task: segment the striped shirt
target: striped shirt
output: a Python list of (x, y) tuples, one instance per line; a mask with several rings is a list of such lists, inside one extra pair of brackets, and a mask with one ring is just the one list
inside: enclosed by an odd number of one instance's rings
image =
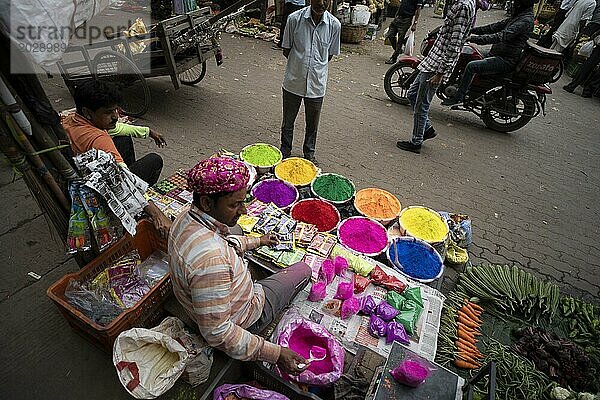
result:
[(444, 23), (438, 34), (436, 41), (427, 55), (419, 65), (418, 69), (423, 72), (430, 72), (442, 74), (444, 82), (449, 78), (461, 52), (464, 44), (469, 35), (472, 26), (472, 22), (475, 15), (475, 0), (457, 0), (451, 7)]
[(229, 234), (229, 228), (192, 205), (189, 210), (180, 214), (174, 222), (169, 235), (168, 248), (170, 256), (170, 271), (175, 295), (190, 317), (196, 321), (201, 335), (209, 345), (221, 350), (231, 357), (240, 360), (256, 360), (277, 363), (281, 347), (262, 338), (245, 330), (260, 318), (265, 302), (265, 295), (261, 285), (253, 282), (245, 261), (241, 254), (258, 246), (260, 239)]

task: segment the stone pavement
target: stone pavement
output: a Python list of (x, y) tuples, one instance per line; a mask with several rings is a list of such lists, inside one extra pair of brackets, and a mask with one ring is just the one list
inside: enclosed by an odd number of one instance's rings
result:
[[(517, 132), (504, 135), (488, 130), (475, 115), (443, 109), (436, 98), (430, 115), (440, 135), (425, 144), (421, 156), (397, 150), (395, 141), (409, 138), (413, 120), (409, 108), (391, 103), (383, 89), (383, 79), (390, 50), (378, 40), (357, 45), (343, 45), (343, 54), (331, 63), (328, 91), (325, 100), (316, 152), (322, 169), (347, 175), (360, 188), (371, 186), (384, 188), (396, 194), (404, 205), (425, 205), (434, 209), (467, 213), (473, 220), (473, 246), (470, 251), (473, 262), (518, 263), (539, 276), (558, 281), (561, 290), (597, 302), (600, 297), (598, 203), (600, 172), (598, 167), (600, 104), (597, 99), (585, 99), (562, 91), (566, 76), (553, 86), (555, 93), (548, 97), (547, 112)], [(6, 272), (0, 286), (0, 312), (4, 319), (0, 333), (2, 348), (0, 382), (0, 399), (62, 399), (129, 399), (118, 382), (110, 358), (73, 333), (44, 293), (48, 287), (60, 277), (77, 269), (75, 262), (65, 256), (59, 243), (51, 238), (43, 218), (21, 180), (13, 182), (11, 169), (4, 164), (0, 169), (0, 188), (5, 224), (0, 230), (0, 241)], [(267, 42), (224, 34), (222, 44), (227, 59), (219, 68), (209, 59), (207, 76), (199, 85), (175, 91), (167, 77), (149, 80), (154, 103), (139, 124), (147, 124), (165, 135), (169, 146), (159, 151), (165, 159), (164, 177), (180, 168), (187, 168), (222, 147), (236, 152), (247, 144), (261, 141), (278, 145), (281, 114), (281, 83), (286, 59)], [(58, 110), (73, 106), (60, 77), (43, 81)], [(426, 8), (417, 35), (421, 39), (425, 30), (442, 22), (430, 17), (433, 11)], [(494, 21), (504, 16), (498, 10), (478, 15), (478, 25)], [(298, 120), (294, 154), (300, 155), (303, 121), (302, 110)], [(154, 149), (152, 142), (137, 142), (139, 155)], [(165, 398), (184, 398), (180, 387), (169, 392)], [(26, 275), (30, 270), (43, 276), (38, 282)]]

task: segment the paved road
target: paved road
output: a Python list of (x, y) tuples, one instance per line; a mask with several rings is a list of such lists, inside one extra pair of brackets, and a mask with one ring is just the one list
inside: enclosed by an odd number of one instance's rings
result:
[[(384, 93), (382, 80), (389, 51), (379, 40), (357, 46), (343, 45), (343, 55), (334, 59), (330, 69), (330, 80), (322, 116), (316, 154), (323, 170), (346, 174), (358, 187), (379, 186), (396, 194), (404, 205), (425, 205), (435, 209), (468, 213), (473, 221), (472, 262), (518, 263), (539, 276), (557, 280), (562, 290), (597, 302), (600, 297), (598, 203), (600, 172), (598, 167), (600, 102), (565, 93), (560, 87), (566, 78), (554, 85), (555, 93), (548, 98), (548, 116), (540, 116), (518, 132), (503, 135), (489, 131), (475, 115), (446, 111), (436, 99), (430, 115), (440, 135), (425, 145), (420, 156), (399, 151), (394, 142), (409, 138), (413, 120), (409, 108), (391, 103)], [(0, 398), (13, 399), (57, 398), (128, 399), (117, 380), (109, 358), (73, 333), (44, 294), (49, 285), (65, 274), (77, 270), (74, 262), (64, 256), (58, 242), (51, 238), (44, 220), (21, 180), (13, 182), (10, 167), (0, 166), (0, 195), (5, 223), (0, 230), (0, 248), (5, 260), (5, 274), (0, 286), (0, 313), (4, 320), (0, 329), (1, 347)], [(238, 152), (244, 145), (259, 141), (278, 144), (281, 113), (281, 80), (286, 62), (280, 52), (272, 50), (269, 42), (225, 35), (222, 42), (227, 58), (220, 69), (209, 62), (207, 77), (197, 86), (174, 91), (169, 79), (152, 79), (150, 85), (154, 101), (148, 114), (137, 122), (148, 125), (165, 134), (170, 146), (160, 151), (165, 158), (165, 176), (180, 168), (188, 168), (221, 147)], [(43, 80), (58, 109), (72, 106), (60, 77)], [(480, 24), (499, 19), (503, 14), (497, 10), (477, 17)], [(138, 142), (139, 155), (154, 148), (149, 142)], [(427, 28), (440, 24), (440, 19), (424, 18)], [(31, 270), (43, 276), (38, 282), (26, 275)], [(169, 398), (183, 398), (179, 389), (169, 392)], [(295, 154), (300, 154), (301, 134), (296, 139)], [(298, 133), (303, 131), (303, 113), (297, 122)], [(431, 9), (425, 9), (425, 17), (431, 16)]]

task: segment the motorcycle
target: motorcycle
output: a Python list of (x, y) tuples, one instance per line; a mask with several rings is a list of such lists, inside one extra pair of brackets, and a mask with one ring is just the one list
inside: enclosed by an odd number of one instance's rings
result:
[[(546, 95), (553, 93), (547, 83), (557, 82), (563, 71), (562, 54), (536, 45), (532, 41), (528, 41), (514, 72), (509, 74), (501, 75), (475, 76), (462, 104), (452, 106), (451, 110), (460, 110), (472, 112), (480, 118), (489, 129), (505, 133), (515, 131), (523, 127), (533, 118), (545, 112)], [(392, 101), (401, 104), (409, 104), (407, 92), (419, 72), (417, 68), (421, 60), (411, 56), (401, 56), (395, 65), (389, 68), (384, 77), (385, 92)], [(438, 87), (436, 94), (442, 100), (452, 97), (456, 92), (466, 65), (471, 61), (484, 59), (483, 55), (474, 45), (467, 43), (463, 47), (456, 65), (448, 81)], [(440, 28), (438, 27), (424, 38), (421, 45), (421, 54), (425, 57), (434, 44)]]

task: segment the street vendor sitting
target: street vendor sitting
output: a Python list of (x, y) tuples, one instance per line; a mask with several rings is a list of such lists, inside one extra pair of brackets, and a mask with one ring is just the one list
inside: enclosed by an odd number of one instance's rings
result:
[[(96, 80), (90, 80), (78, 86), (75, 91), (74, 98), (76, 105), (76, 113), (67, 117), (63, 122), (63, 126), (68, 134), (73, 152), (77, 155), (84, 153), (92, 149), (102, 150), (113, 155), (117, 164), (127, 169), (151, 185), (156, 183), (161, 173), (163, 162), (159, 155), (152, 153), (145, 156), (136, 162), (131, 137), (151, 137), (159, 147), (167, 145), (161, 135), (148, 128), (118, 123), (117, 105), (121, 100), (121, 94), (106, 83)], [(161, 237), (166, 238), (171, 225), (170, 219), (163, 214), (153, 202), (149, 201), (144, 210), (151, 218)], [(115, 140), (109, 135), (109, 131), (116, 135)], [(130, 143), (125, 140), (118, 141), (119, 137), (129, 139)], [(123, 154), (119, 151), (118, 146), (125, 150)]]
[(132, 137), (143, 138), (151, 137), (160, 148), (167, 145), (162, 135), (147, 127), (136, 126), (118, 122), (118, 105), (122, 100), (121, 94), (110, 85), (100, 80), (89, 80), (77, 86), (74, 95), (74, 99), (76, 106), (76, 113), (67, 117), (62, 123), (69, 137), (73, 151), (77, 154), (81, 154), (93, 148), (99, 149), (112, 154), (119, 165), (127, 168), (150, 185), (154, 185), (158, 181), (163, 165), (163, 160), (158, 154), (152, 153), (148, 154), (136, 161)]
[(306, 369), (306, 360), (294, 351), (270, 342), (257, 335), (269, 325), (307, 284), (311, 274), (310, 268), (304, 263), (298, 263), (254, 284), (243, 255), (244, 251), (277, 243), (276, 235), (249, 237), (230, 234), (229, 227), (234, 227), (241, 215), (246, 213), (245, 201), (249, 179), (249, 171), (245, 164), (228, 157), (215, 157), (201, 161), (188, 174), (188, 184), (193, 192), (193, 202), (190, 209), (178, 216), (173, 224), (168, 243), (171, 276), (175, 295), (188, 314), (197, 324), (201, 335), (209, 345), (219, 349), (234, 359), (265, 361), (277, 365), (288, 373), (299, 373)]

